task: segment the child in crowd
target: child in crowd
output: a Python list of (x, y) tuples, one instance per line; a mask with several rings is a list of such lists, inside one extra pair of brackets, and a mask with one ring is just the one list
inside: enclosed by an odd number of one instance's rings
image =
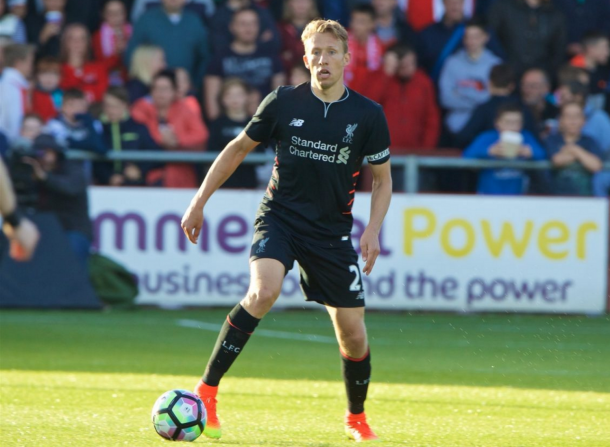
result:
[[(520, 105), (508, 103), (498, 107), (495, 123), (495, 130), (487, 131), (478, 136), (463, 154), (465, 158), (482, 159), (513, 159), (517, 158), (539, 160), (545, 159), (545, 151), (537, 142), (533, 134), (523, 130), (523, 115)], [(526, 177), (521, 170), (508, 168), (502, 169), (485, 169), (480, 172), (478, 182), (477, 193), (482, 194), (515, 195), (524, 194), (526, 187)]]
[(99, 30), (93, 35), (93, 50), (95, 59), (104, 63), (108, 70), (109, 83), (111, 86), (118, 85), (123, 85), (126, 80), (127, 76), (126, 70), (123, 64), (123, 53), (132, 34), (132, 27), (127, 21), (127, 15), (125, 4), (119, 0), (110, 0), (104, 5), (103, 14), (103, 21)]
[(27, 141), (30, 145), (34, 141), (36, 137), (42, 133), (44, 123), (40, 116), (34, 113), (30, 113), (25, 115), (23, 120), (19, 138), (23, 141)]
[(606, 104), (606, 94), (610, 77), (610, 66), (607, 65), (610, 58), (610, 37), (604, 33), (596, 32), (589, 32), (582, 38), (583, 53), (573, 58), (570, 62), (572, 66), (579, 67), (585, 70), (589, 75), (589, 86), (590, 94), (588, 100), (588, 104), (593, 107), (599, 109), (603, 109)]
[(592, 195), (592, 174), (601, 170), (603, 154), (595, 140), (588, 136), (583, 135), (582, 131), (585, 124), (585, 114), (582, 104), (575, 102), (566, 102), (561, 107), (559, 122), (559, 132), (549, 136), (546, 141), (546, 145), (549, 157), (555, 167), (559, 168), (552, 173), (552, 192), (557, 195), (565, 195), (588, 196)]
[[(224, 82), (221, 89), (220, 100), (223, 113), (215, 120), (210, 125), (210, 137), (208, 143), (208, 151), (217, 153), (223, 150), (226, 145), (232, 140), (238, 136), (248, 123), (251, 117), (248, 111), (248, 99), (249, 93), (247, 85), (241, 80), (237, 78), (230, 78)], [(257, 185), (257, 179), (255, 165), (249, 164), (241, 164), (231, 177), (224, 183), (223, 187), (230, 188), (255, 188)]]
[(56, 117), (61, 107), (63, 97), (63, 93), (59, 86), (61, 79), (61, 63), (58, 59), (48, 56), (39, 60), (36, 65), (36, 84), (32, 94), (32, 111), (37, 114), (46, 122), (51, 119)]
[[(113, 152), (119, 152), (123, 150), (157, 150), (160, 148), (152, 138), (146, 126), (137, 122), (129, 114), (129, 98), (126, 89), (119, 87), (110, 87), (103, 98), (103, 112), (101, 118), (104, 142)], [(98, 184), (116, 186), (137, 186), (144, 185), (147, 172), (154, 167), (153, 163), (147, 162), (138, 163), (114, 161), (115, 162), (95, 162), (94, 167), (94, 176)]]
[(70, 149), (86, 150), (102, 154), (106, 153), (107, 149), (103, 142), (101, 135), (102, 131), (101, 124), (92, 117), (88, 112), (88, 102), (83, 91), (76, 89), (70, 89), (65, 91), (60, 113), (57, 118), (51, 120), (47, 123), (46, 132), (51, 134), (63, 145)]

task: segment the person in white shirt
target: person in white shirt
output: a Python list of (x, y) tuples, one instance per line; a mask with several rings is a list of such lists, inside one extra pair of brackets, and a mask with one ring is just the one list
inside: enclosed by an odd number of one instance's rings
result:
[(26, 108), (26, 99), (28, 95), (29, 85), (29, 79), (33, 70), (34, 54), (35, 50), (33, 46), (22, 44), (11, 44), (4, 47), (4, 58), (5, 66), (0, 79), (0, 129), (6, 136), (10, 142), (19, 136), (23, 118)]

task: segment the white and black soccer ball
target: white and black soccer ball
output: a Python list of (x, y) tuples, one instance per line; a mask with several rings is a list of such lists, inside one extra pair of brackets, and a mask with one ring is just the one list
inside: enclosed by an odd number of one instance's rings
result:
[(179, 389), (168, 391), (161, 395), (154, 404), (152, 411), (152, 422), (157, 433), (164, 438), (173, 441), (193, 441), (199, 437), (203, 432), (207, 419), (207, 415), (205, 407), (200, 398), (192, 392)]

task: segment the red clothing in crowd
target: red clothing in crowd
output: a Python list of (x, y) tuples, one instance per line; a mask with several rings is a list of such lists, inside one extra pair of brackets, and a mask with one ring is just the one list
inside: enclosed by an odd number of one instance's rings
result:
[(280, 57), (282, 61), (286, 75), (289, 76), (291, 70), (294, 65), (298, 63), (302, 63), (302, 58), (305, 52), (303, 44), (301, 40), (301, 30), (299, 30), (291, 23), (282, 21), (277, 24), (281, 38), (282, 46)]
[(350, 88), (360, 93), (366, 89), (367, 80), (370, 74), (379, 70), (382, 64), (384, 51), (384, 45), (376, 34), (372, 34), (365, 43), (358, 42), (350, 32), (348, 42), (349, 47), (352, 57), (350, 63), (346, 66), (344, 74), (345, 84)]
[(400, 154), (409, 149), (435, 148), (438, 142), (440, 131), (440, 113), (436, 101), (435, 89), (432, 80), (422, 71), (418, 69), (411, 79), (407, 81), (403, 81), (396, 76), (389, 77), (382, 72), (370, 76), (364, 94), (381, 105), (384, 109), (390, 131), (393, 153)]
[[(167, 113), (168, 119), (167, 125), (172, 128), (178, 141), (178, 151), (202, 151), (210, 135), (200, 116), (182, 101), (175, 101)], [(194, 188), (198, 186), (198, 180), (193, 165), (184, 163), (168, 163), (161, 171), (157, 170), (148, 173), (161, 178), (163, 186), (181, 188)], [(162, 145), (162, 138), (157, 110), (148, 96), (139, 100), (133, 105), (131, 112), (133, 119), (147, 126), (148, 130), (157, 144)], [(150, 183), (151, 176), (149, 175), (148, 179)]]
[(60, 88), (64, 91), (68, 89), (75, 88), (79, 89), (85, 92), (87, 99), (91, 102), (97, 102), (101, 101), (108, 87), (108, 78), (106, 66), (102, 63), (97, 61), (91, 61), (86, 63), (82, 68), (77, 69), (67, 64), (63, 64), (62, 68)]
[(45, 123), (49, 120), (56, 117), (58, 113), (50, 93), (40, 90), (36, 89), (32, 92), (31, 101), (31, 111), (37, 114), (42, 118)]
[[(94, 56), (96, 60), (104, 64), (108, 73), (109, 78), (112, 78), (115, 74), (119, 76), (122, 84), (127, 80), (128, 74), (123, 62), (122, 53), (116, 53), (116, 38), (114, 35), (115, 31), (104, 23), (100, 28), (93, 36), (92, 43)], [(128, 41), (132, 34), (132, 27), (126, 24), (123, 29), (123, 36)]]
[[(406, 20), (417, 33), (427, 26), (441, 20), (444, 14), (444, 6), (442, 1), (436, 0), (408, 0), (406, 6)], [(464, 13), (466, 18), (469, 18), (473, 16), (475, 7), (475, 0), (464, 0)]]

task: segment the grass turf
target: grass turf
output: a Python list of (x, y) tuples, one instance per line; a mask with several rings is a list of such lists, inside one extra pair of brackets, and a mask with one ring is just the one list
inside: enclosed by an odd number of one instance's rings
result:
[[(370, 313), (367, 317), (373, 360), (373, 382), (367, 407), (370, 422), (388, 446), (489, 447), (535, 446), (554, 447), (569, 446), (610, 447), (610, 318), (495, 315), (400, 314)], [(215, 310), (173, 311), (141, 310), (101, 312), (37, 312), (3, 311), (0, 315), (0, 446), (145, 446), (164, 445), (151, 426), (149, 411), (158, 395), (171, 388), (192, 388), (201, 373), (217, 335), (213, 326), (221, 323), (227, 311)], [(345, 404), (337, 350), (328, 318), (323, 312), (277, 312), (267, 316), (221, 386), (219, 409), (225, 434), (217, 444), (243, 446), (346, 446), (341, 423)], [(196, 443), (211, 443), (202, 437)], [(304, 340), (277, 337), (300, 337)]]

